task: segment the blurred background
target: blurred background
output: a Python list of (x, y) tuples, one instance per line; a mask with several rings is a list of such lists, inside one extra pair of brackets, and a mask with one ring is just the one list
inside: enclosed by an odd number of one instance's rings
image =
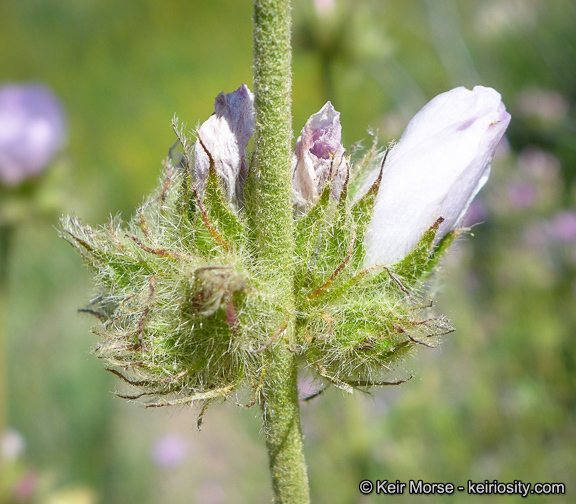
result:
[[(341, 113), (344, 143), (370, 145), (369, 128), (377, 132), (382, 145), (399, 137), (411, 116), (436, 94), (457, 86), (488, 85), (500, 91), (513, 119), (494, 162), (493, 175), (468, 213), (467, 224), (479, 224), (452, 249), (433, 285), (439, 312), (447, 314), (458, 329), (438, 349), (422, 351), (395, 373), (399, 376), (416, 375), (407, 385), (348, 397), (334, 389), (302, 407), (313, 503), (379, 503), (382, 496), (361, 497), (357, 484), (364, 479), (466, 483), (467, 479), (567, 483), (566, 496), (530, 497), (529, 502), (575, 502), (576, 454), (576, 3), (572, 0), (294, 0), (294, 135), (328, 98)], [(76, 311), (91, 300), (91, 278), (73, 249), (57, 237), (57, 218), (74, 212), (93, 224), (106, 222), (111, 213), (128, 218), (146, 194), (154, 189), (170, 146), (176, 141), (169, 125), (174, 113), (191, 129), (212, 114), (215, 95), (251, 83), (251, 1), (153, 0), (21, 0), (0, 2), (0, 87), (36, 84), (47, 93), (59, 132), (43, 153), (52, 160), (42, 173), (44, 157), (21, 177), (0, 179), (0, 305), (0, 503), (68, 504), (127, 503), (270, 503), (271, 491), (258, 409), (243, 410), (226, 405), (209, 410), (201, 434), (195, 431), (196, 413), (190, 409), (150, 411), (114, 397), (117, 381), (90, 352), (97, 340), (89, 331), (94, 320)], [(397, 496), (394, 502), (467, 502), (474, 499), (459, 493), (457, 498)], [(485, 502), (521, 502), (521, 497), (491, 496)]]

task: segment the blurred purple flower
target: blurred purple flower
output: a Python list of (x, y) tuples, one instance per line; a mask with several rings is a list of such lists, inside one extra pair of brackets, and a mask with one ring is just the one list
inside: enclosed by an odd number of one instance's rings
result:
[(570, 243), (576, 241), (576, 211), (568, 210), (566, 211), (562, 211), (555, 215), (551, 222), (550, 229), (551, 238), (560, 243)]
[(537, 197), (537, 188), (530, 182), (525, 181), (521, 182), (513, 182), (509, 183), (506, 189), (506, 193), (508, 202), (511, 207), (517, 209), (526, 209), (531, 207), (535, 204)]
[(38, 480), (38, 476), (32, 471), (27, 472), (17, 481), (12, 489), (12, 492), (15, 502), (29, 502), (34, 496), (37, 490), (39, 481)]
[(41, 85), (10, 85), (0, 88), (0, 183), (13, 186), (27, 178), (35, 176), (44, 170), (50, 161), (63, 145), (65, 134), (64, 114), (63, 109), (57, 97), (48, 89)]
[(524, 176), (529, 176), (538, 180), (547, 181), (555, 181), (560, 176), (561, 166), (560, 160), (553, 154), (546, 152), (539, 148), (535, 147), (527, 147), (520, 152), (518, 156), (518, 167)]
[(520, 113), (527, 116), (533, 116), (545, 121), (557, 121), (563, 119), (567, 114), (569, 107), (569, 103), (568, 99), (558, 92), (540, 89), (522, 91), (518, 100), (517, 106)]
[(152, 449), (152, 458), (155, 465), (162, 468), (172, 468), (181, 464), (187, 455), (188, 451), (186, 441), (179, 436), (174, 434), (168, 434), (157, 439)]

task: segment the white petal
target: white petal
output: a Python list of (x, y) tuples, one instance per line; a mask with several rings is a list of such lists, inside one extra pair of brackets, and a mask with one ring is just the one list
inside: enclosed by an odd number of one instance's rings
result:
[(194, 168), (198, 187), (202, 192), (208, 173), (211, 156), (217, 173), (223, 182), (230, 201), (236, 203), (241, 195), (248, 168), (246, 157), (246, 149), (252, 135), (254, 126), (253, 95), (247, 86), (243, 85), (232, 93), (218, 95), (215, 102), (215, 113), (198, 129), (194, 153)]
[(384, 170), (372, 220), (369, 226), (366, 242), (366, 265), (377, 264), (392, 265), (403, 259), (417, 244), (426, 230), (430, 228), (439, 217), (445, 218), (437, 234), (437, 240), (459, 225), (471, 201), (487, 180), (489, 174), (491, 157), (510, 120), (499, 94), (493, 89), (477, 86), (471, 91), (461, 87), (442, 94), (431, 101), (412, 119), (401, 138), (390, 154)]

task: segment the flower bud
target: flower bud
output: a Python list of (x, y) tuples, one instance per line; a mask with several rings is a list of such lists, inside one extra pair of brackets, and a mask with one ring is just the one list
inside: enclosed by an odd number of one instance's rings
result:
[(197, 141), (194, 148), (194, 169), (198, 188), (201, 193), (208, 177), (211, 162), (223, 183), (225, 191), (230, 201), (236, 203), (241, 200), (244, 183), (248, 172), (248, 165), (246, 157), (246, 150), (254, 129), (253, 95), (246, 85), (242, 85), (232, 93), (220, 93), (215, 99), (215, 113), (197, 130)]
[(62, 146), (65, 134), (64, 115), (61, 105), (55, 95), (42, 85), (9, 85), (0, 89), (0, 182), (9, 185), (16, 185), (25, 179), (37, 175), (45, 169), (49, 162)]
[(293, 195), (296, 207), (305, 208), (317, 201), (322, 190), (328, 182), (332, 184), (332, 194), (336, 201), (339, 197), (350, 167), (345, 156), (345, 150), (341, 143), (341, 134), (340, 113), (335, 111), (331, 103), (327, 102), (317, 113), (311, 116), (302, 130), (301, 134), (296, 143), (293, 159)]
[(432, 227), (439, 218), (444, 218), (436, 234), (436, 243), (447, 233), (459, 226), (472, 200), (488, 179), (492, 156), (511, 119), (497, 91), (477, 85), (472, 91), (460, 87), (438, 95), (419, 111), (410, 122), (397, 145), (393, 148), (384, 167), (373, 214), (366, 240), (366, 264), (392, 265), (398, 262), (414, 249), (426, 231)]

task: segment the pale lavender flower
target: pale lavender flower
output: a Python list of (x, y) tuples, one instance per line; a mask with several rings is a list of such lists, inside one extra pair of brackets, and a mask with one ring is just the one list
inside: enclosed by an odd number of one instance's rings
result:
[(368, 230), (366, 263), (389, 265), (399, 262), (415, 247), (424, 234), (441, 216), (444, 220), (437, 233), (437, 240), (460, 225), (471, 202), (488, 178), (493, 154), (509, 123), (510, 119), (499, 93), (490, 88), (477, 86), (472, 90), (460, 87), (438, 95), (416, 114), (410, 122), (400, 140), (391, 152), (385, 166), (375, 206), (374, 214)]
[(295, 205), (299, 208), (304, 209), (317, 201), (321, 192), (328, 182), (332, 184), (332, 196), (338, 200), (349, 171), (349, 164), (345, 154), (345, 150), (341, 143), (341, 134), (340, 113), (335, 110), (331, 103), (327, 102), (318, 112), (310, 117), (296, 142), (292, 165), (293, 175), (293, 195)]
[(43, 171), (57, 152), (61, 149), (65, 136), (64, 114), (60, 102), (52, 92), (42, 85), (10, 85), (0, 88), (0, 182), (11, 186), (16, 185), (26, 179), (37, 175)]
[(228, 198), (232, 203), (237, 204), (242, 198), (243, 187), (248, 171), (248, 163), (246, 157), (246, 150), (254, 129), (254, 122), (253, 95), (246, 85), (242, 85), (232, 93), (220, 93), (215, 99), (215, 113), (197, 130), (197, 140), (194, 150), (194, 168), (198, 189), (202, 192), (208, 175), (211, 159), (214, 164), (216, 172), (223, 182)]
[(152, 458), (156, 466), (163, 468), (172, 468), (182, 464), (188, 453), (188, 448), (185, 440), (179, 436), (172, 434), (167, 434), (167, 435), (160, 437), (155, 443), (152, 450)]

